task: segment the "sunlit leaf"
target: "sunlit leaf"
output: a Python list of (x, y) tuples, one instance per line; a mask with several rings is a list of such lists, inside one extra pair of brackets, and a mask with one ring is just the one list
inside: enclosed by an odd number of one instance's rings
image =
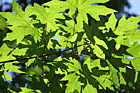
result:
[(110, 73), (110, 77), (114, 84), (115, 83), (117, 86), (116, 85), (117, 89), (120, 85), (119, 82), (118, 73), (117, 75), (118, 72), (110, 63), (108, 60), (107, 62), (109, 66)]
[(87, 93), (88, 92), (93, 93), (97, 93), (97, 89), (93, 87), (93, 86), (88, 83), (82, 92), (83, 93)]
[(74, 92), (80, 92), (81, 88), (81, 85), (79, 81), (78, 80), (78, 76), (77, 76), (74, 74), (70, 74), (61, 79), (61, 81), (65, 81), (68, 80), (68, 83), (66, 85), (67, 87), (65, 92), (68, 93), (76, 91)]
[(132, 66), (133, 66), (135, 70), (140, 71), (140, 63), (139, 62), (140, 58), (135, 58), (131, 60)]
[(18, 93), (34, 93), (32, 89), (29, 89), (25, 87), (21, 87), (21, 89), (22, 91)]
[(9, 46), (8, 48), (6, 44), (3, 44), (1, 48), (0, 49), (0, 61), (12, 60), (16, 58), (11, 55), (8, 55), (12, 49), (9, 48)]
[(109, 29), (112, 28), (110, 29), (115, 30), (115, 28), (117, 20), (115, 17), (114, 12), (109, 18), (108, 22), (105, 23), (105, 24), (108, 30)]

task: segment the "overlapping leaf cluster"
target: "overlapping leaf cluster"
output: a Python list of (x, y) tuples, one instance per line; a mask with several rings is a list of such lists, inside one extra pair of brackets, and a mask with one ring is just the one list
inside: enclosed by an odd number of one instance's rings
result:
[[(108, 92), (115, 91), (119, 92), (123, 90), (126, 92), (131, 91), (138, 91), (140, 82), (139, 79), (140, 63), (139, 65), (140, 55), (140, 46), (137, 41), (140, 40), (140, 32), (138, 28), (138, 24), (140, 20), (140, 17), (133, 17), (126, 19), (125, 15), (118, 21), (115, 16), (116, 11), (101, 5), (97, 5), (100, 3), (105, 3), (110, 0), (69, 0), (63, 1), (57, 0), (53, 0), (42, 5), (34, 4), (34, 6), (27, 6), (24, 12), (21, 6), (14, 0), (13, 1), (13, 13), (7, 12), (0, 12), (0, 21), (2, 25), (0, 25), (1, 32), (0, 33), (0, 76), (1, 74), (0, 83), (0, 91), (6, 93), (10, 92), (15, 93), (17, 92), (22, 93), (32, 92), (39, 93), (50, 93), (48, 92), (57, 93), (93, 93), (106, 91)], [(10, 72), (15, 74), (15, 76), (10, 77), (8, 73)], [(107, 23), (104, 16), (109, 16)], [(129, 57), (133, 57), (133, 59), (126, 59)], [(129, 42), (133, 42), (135, 44), (130, 44)], [(7, 83), (6, 81), (11, 81), (11, 83)], [(55, 38), (58, 36), (59, 40)]]

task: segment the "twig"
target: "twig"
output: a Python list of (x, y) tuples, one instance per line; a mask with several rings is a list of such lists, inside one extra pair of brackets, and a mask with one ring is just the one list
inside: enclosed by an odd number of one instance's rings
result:
[(44, 54), (45, 54), (46, 42), (46, 33), (47, 27), (47, 23), (45, 24), (44, 37), (44, 47), (42, 55), (44, 56), (44, 60), (45, 58)]
[(89, 44), (86, 46), (85, 46), (79, 50), (72, 53), (70, 55), (76, 54), (78, 52), (88, 47), (91, 43)]
[(86, 55), (81, 55), (83, 54), (78, 55), (80, 54), (75, 54), (79, 56), (91, 57), (92, 56)]
[[(66, 51), (71, 50), (75, 48), (77, 47), (75, 47), (67, 49), (66, 49), (62, 51), (59, 51), (52, 53), (44, 55), (44, 56), (48, 56), (53, 55), (58, 53), (62, 53)], [(41, 60), (40, 57), (44, 57), (42, 55), (41, 56), (29, 57), (19, 59), (20, 60), (26, 60), (35, 58), (39, 60)], [(16, 61), (18, 61), (18, 59), (15, 59), (13, 60), (4, 61), (0, 62), (0, 64), (3, 63), (8, 63)], [(83, 44), (78, 46), (76, 46), (79, 47), (85, 45)], [(90, 44), (91, 44), (91, 43), (90, 42)]]

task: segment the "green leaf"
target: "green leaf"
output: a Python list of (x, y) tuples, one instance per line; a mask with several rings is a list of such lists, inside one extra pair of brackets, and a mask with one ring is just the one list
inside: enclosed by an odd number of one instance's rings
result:
[(120, 84), (126, 85), (127, 84), (122, 74), (123, 73), (119, 73), (120, 79)]
[(10, 27), (10, 28), (13, 32), (12, 33), (8, 33), (7, 36), (4, 40), (15, 40), (16, 38), (17, 42), (17, 45), (20, 41), (21, 43), (21, 41), (25, 36), (26, 35), (31, 34), (27, 31), (33, 31), (31, 30), (33, 29), (29, 28), (24, 27), (26, 28), (16, 27)]
[(119, 50), (121, 46), (121, 44), (117, 43), (115, 46), (116, 50)]
[(4, 73), (3, 77), (4, 79), (12, 81), (12, 78), (9, 74), (5, 73)]
[(87, 64), (88, 68), (90, 71), (91, 72), (93, 70), (90, 70), (94, 67), (91, 67), (91, 61), (90, 63), (91, 59), (89, 58), (88, 57), (84, 63), (84, 65)]
[(11, 63), (6, 63), (5, 66), (5, 71), (11, 72), (22, 73), (26, 73), (24, 72), (20, 70), (19, 71), (20, 67), (16, 66), (15, 66)]
[(34, 93), (34, 90), (26, 88), (27, 87), (20, 87), (22, 91), (18, 93)]
[(54, 72), (57, 74), (62, 74), (60, 75), (65, 74), (67, 73), (65, 72), (63, 72), (59, 67), (57, 71)]
[(88, 58), (84, 61), (84, 65), (87, 64), (89, 71), (92, 72), (92, 69), (96, 67), (100, 68), (98, 69), (101, 70), (109, 70), (109, 68), (107, 67), (102, 67), (100, 63), (101, 60), (100, 59), (96, 59), (94, 60), (90, 58)]
[[(88, 20), (86, 13), (90, 14), (90, 15), (98, 21), (100, 20), (99, 15), (104, 15), (104, 16), (111, 13), (115, 12), (117, 11), (108, 8), (104, 6), (94, 6), (90, 4), (97, 3), (104, 3), (110, 0), (105, 0), (101, 1), (101, 0), (99, 1), (95, 0), (97, 1), (93, 1), (85, 0), (86, 1), (80, 0), (68, 0), (64, 2), (56, 0), (54, 0), (48, 3), (42, 4), (45, 6), (56, 5), (58, 7), (62, 7), (63, 11), (67, 9), (70, 9), (69, 13), (71, 17), (76, 11), (77, 9), (79, 13), (77, 14), (82, 16), (80, 16), (81, 20), (80, 18), (81, 21), (85, 21), (87, 24)], [(95, 10), (97, 11), (94, 11)]]
[(93, 87), (93, 86), (88, 83), (87, 84), (83, 90), (82, 93), (98, 93), (96, 88)]
[(122, 68), (121, 66), (119, 69), (120, 70), (119, 74), (120, 80), (120, 84), (122, 84), (126, 85), (127, 83), (125, 80), (124, 76), (123, 78), (123, 73), (126, 73), (126, 67)]
[(136, 83), (138, 79), (139, 72), (137, 71), (136, 70), (135, 76), (134, 83)]
[[(122, 63), (129, 64), (130, 64), (130, 60), (128, 59), (122, 59)], [(125, 56), (124, 58), (126, 58)]]
[(113, 12), (112, 14), (109, 18), (108, 22), (105, 23), (107, 29), (109, 30), (111, 28), (113, 30), (115, 30), (116, 22), (117, 24), (117, 18), (116, 20), (115, 16)]
[(12, 7), (13, 5), (13, 9), (11, 9), (15, 12), (17, 12), (15, 13), (21, 17), (24, 17), (24, 12), (22, 11), (22, 7), (15, 1), (17, 0), (13, 0)]
[(67, 19), (65, 22), (67, 26), (67, 27), (62, 25), (59, 27), (63, 27), (63, 29), (67, 31), (73, 35), (74, 34), (77, 32), (82, 32), (83, 30), (83, 22), (79, 21), (77, 21), (77, 25), (74, 21), (75, 20), (71, 20), (67, 21)]
[(35, 60), (35, 58), (33, 59), (29, 59), (28, 62), (25, 63), (28, 68)]
[(132, 30), (128, 32), (127, 31), (125, 35), (129, 38), (128, 39), (129, 41), (134, 42), (138, 42), (140, 39), (139, 35), (140, 37), (140, 30), (136, 29), (137, 30)]
[(27, 73), (32, 76), (34, 76), (32, 75), (38, 76), (42, 74), (42, 69), (41, 68), (37, 66), (38, 67), (32, 68), (31, 67)]
[(116, 35), (122, 35), (126, 32), (131, 30), (138, 29), (136, 28), (140, 25), (136, 24), (139, 22), (135, 22), (134, 20), (134, 22), (131, 20), (125, 18), (125, 16), (123, 16), (120, 20), (118, 25), (114, 32), (115, 32)]
[(34, 7), (28, 6), (30, 7), (26, 7), (28, 8), (24, 11), (27, 11), (29, 15), (36, 15), (38, 20), (40, 20), (42, 24), (47, 24), (47, 31), (49, 32), (51, 30), (56, 30), (58, 28), (55, 21), (56, 21), (56, 18), (62, 18), (63, 19), (64, 18), (62, 14), (59, 14), (59, 10), (58, 12), (57, 9), (53, 7), (47, 8), (48, 7), (44, 8), (45, 7), (38, 5), (40, 4), (34, 3)]
[(76, 33), (77, 34), (73, 35), (69, 41), (74, 42), (76, 41), (78, 34)]
[(8, 47), (12, 48), (16, 48), (16, 45), (17, 41), (15, 40), (11, 41), (5, 41), (5, 43)]
[(74, 58), (74, 60), (71, 56), (69, 62), (71, 63), (64, 63), (68, 66), (68, 70), (69, 72), (73, 72), (73, 71), (77, 73), (79, 73), (80, 68), (81, 70), (81, 65), (79, 61)]
[(140, 57), (140, 45), (137, 43), (133, 44), (130, 48), (129, 47), (126, 51), (132, 55), (134, 57)]
[(106, 90), (107, 86), (110, 90), (114, 90), (114, 88), (112, 86), (112, 82), (108, 79), (109, 75), (103, 75), (99, 77), (95, 76), (93, 76), (100, 84), (103, 88), (104, 89)]
[(92, 42), (94, 42), (93, 37), (93, 33), (90, 29), (90, 26), (85, 23), (84, 22), (84, 27), (87, 38)]
[(14, 55), (19, 55), (17, 56), (25, 55), (28, 48), (21, 49), (17, 48), (11, 53)]
[(53, 61), (62, 61), (62, 57), (60, 55), (58, 58)]
[(95, 55), (96, 53), (96, 56), (100, 58), (105, 59), (105, 55), (98, 45), (95, 45), (93, 52)]
[(5, 39), (3, 40), (10, 40), (11, 41), (16, 39), (18, 44), (20, 41), (21, 43), (21, 41), (25, 36), (30, 34), (34, 36), (38, 35), (37, 31), (36, 30), (32, 25), (32, 24), (29, 23), (32, 21), (27, 21), (27, 19), (25, 19), (21, 17), (20, 17), (17, 15), (11, 13), (7, 13), (3, 12), (4, 13), (0, 13), (1, 15), (7, 19), (9, 19), (7, 21), (9, 25), (14, 25), (11, 27), (9, 26), (8, 28), (12, 30), (12, 33), (8, 33)]
[(120, 84), (119, 84), (118, 71), (113, 67), (111, 63), (107, 60), (108, 66), (109, 64), (110, 77), (110, 78), (116, 86), (116, 88), (119, 88)]
[(0, 49), (0, 62), (3, 61), (14, 60), (16, 58), (14, 57), (10, 54), (11, 55), (7, 55), (11, 52), (12, 48), (11, 50), (9, 47), (8, 48), (6, 44), (3, 44)]
[[(81, 52), (85, 49), (83, 48), (85, 47), (81, 46), (76, 49), (78, 49), (78, 53), (80, 56)], [(77, 42), (77, 46), (84, 44), (84, 42), (80, 41), (81, 42)]]
[(0, 29), (3, 30), (6, 28), (6, 21), (0, 14)]
[(95, 41), (95, 44), (100, 45), (101, 45), (105, 48), (108, 49), (108, 47), (104, 41), (99, 39), (95, 36), (93, 37)]
[[(140, 62), (139, 64), (140, 58), (135, 58), (131, 60), (132, 66), (133, 66), (135, 70), (140, 71)], [(136, 50), (135, 49), (135, 51), (136, 51)]]
[(27, 12), (26, 15), (24, 11), (23, 13), (21, 6), (19, 6), (17, 2), (15, 1), (17, 0), (14, 0), (13, 3), (13, 9), (16, 14), (15, 14), (8, 12), (1, 12), (0, 15), (2, 15), (5, 19), (6, 17), (8, 25), (12, 25), (13, 26), (8, 26), (8, 28), (12, 30), (12, 33), (8, 33), (5, 39), (3, 40), (9, 40), (11, 41), (16, 39), (18, 44), (20, 42), (21, 42), (22, 39), (27, 35), (32, 35), (34, 38), (36, 42), (40, 40), (42, 38), (38, 38), (40, 37), (40, 33), (38, 31), (33, 25), (33, 23), (29, 17), (31, 15), (27, 15)]
[[(125, 91), (129, 91), (127, 87), (132, 87), (135, 85), (136, 90), (138, 90), (139, 80), (139, 76), (138, 74), (140, 70), (139, 62), (140, 58), (140, 46), (137, 41), (140, 40), (140, 31), (138, 28), (140, 20), (140, 17), (131, 17), (127, 19), (124, 15), (119, 21), (115, 16), (114, 12), (116, 11), (103, 5), (110, 0), (52, 0), (42, 5), (36, 3), (32, 6), (27, 6), (24, 12), (21, 6), (14, 0), (12, 5), (14, 13), (6, 12), (0, 12), (0, 23), (1, 21), (0, 30), (2, 30), (0, 36), (0, 75), (0, 82), (2, 82), (0, 91), (4, 93), (12, 92), (13, 93), (19, 92), (20, 93), (35, 93), (33, 92), (42, 93), (55, 93), (59, 92), (66, 93), (92, 93), (112, 91), (121, 91), (121, 87), (124, 86), (126, 87), (123, 87)], [(4, 82), (3, 78), (4, 79), (12, 81), (12, 77), (3, 72), (10, 72), (19, 73), (19, 75), (15, 75), (14, 79), (14, 83), (11, 84)], [(76, 42), (77, 49), (75, 50), (79, 54), (70, 52), (74, 52), (73, 47), (74, 42)], [(108, 14), (111, 14), (107, 23), (105, 18), (100, 18), (100, 16), (108, 16)], [(55, 34), (61, 40), (54, 40)], [(127, 65), (132, 65), (133, 70), (125, 66)], [(135, 58), (132, 59), (125, 59), (130, 56)], [(23, 87), (27, 82), (28, 88)], [(46, 47), (44, 50), (44, 43), (46, 40)], [(19, 87), (12, 86), (17, 83)], [(135, 43), (133, 44), (129, 44), (130, 41)], [(46, 31), (46, 33), (42, 32)]]
[[(99, 15), (101, 15), (105, 16), (112, 13), (116, 12), (118, 12), (112, 9), (110, 9), (104, 6), (94, 6), (86, 7), (86, 4), (83, 8), (87, 9), (87, 11), (95, 20), (100, 21)], [(95, 10), (97, 11), (94, 11)]]
[(78, 80), (79, 76), (77, 76), (74, 74), (68, 74), (70, 75), (66, 75), (63, 79), (62, 77), (61, 81), (67, 81), (68, 79), (68, 83), (66, 84), (67, 88), (66, 87), (65, 93), (70, 93), (75, 91), (76, 92), (80, 93), (81, 88), (81, 84)]

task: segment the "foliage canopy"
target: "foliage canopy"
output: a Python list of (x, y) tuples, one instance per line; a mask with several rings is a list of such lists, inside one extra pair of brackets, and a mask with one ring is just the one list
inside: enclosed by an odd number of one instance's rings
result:
[[(13, 1), (13, 9), (14, 13), (6, 12), (0, 12), (0, 23), (1, 21), (0, 30), (1, 28), (0, 37), (0, 80), (0, 91), (6, 93), (10, 92), (15, 93), (17, 92), (22, 93), (50, 93), (94, 93), (108, 91), (116, 91), (120, 92), (123, 90), (126, 92), (134, 91), (138, 91), (140, 88), (139, 84), (140, 84), (139, 78), (140, 64), (139, 62), (140, 58), (140, 46), (137, 41), (140, 40), (140, 31), (138, 28), (138, 24), (140, 21), (140, 17), (131, 17), (126, 19), (125, 15), (118, 21), (114, 13), (118, 11), (113, 10), (102, 5), (97, 5), (100, 3), (105, 3), (110, 0), (69, 0), (63, 1), (57, 0), (53, 0), (42, 5), (41, 6), (35, 2), (33, 6), (27, 6), (24, 12), (21, 6), (14, 0)], [(10, 77), (8, 72), (14, 72), (16, 77)], [(9, 84), (3, 80), (11, 81), (11, 84)], [(126, 57), (133, 57), (133, 59), (129, 59)], [(55, 38), (59, 36), (59, 40)], [(133, 44), (128, 43), (131, 41)], [(107, 16), (108, 18), (103, 17)]]

